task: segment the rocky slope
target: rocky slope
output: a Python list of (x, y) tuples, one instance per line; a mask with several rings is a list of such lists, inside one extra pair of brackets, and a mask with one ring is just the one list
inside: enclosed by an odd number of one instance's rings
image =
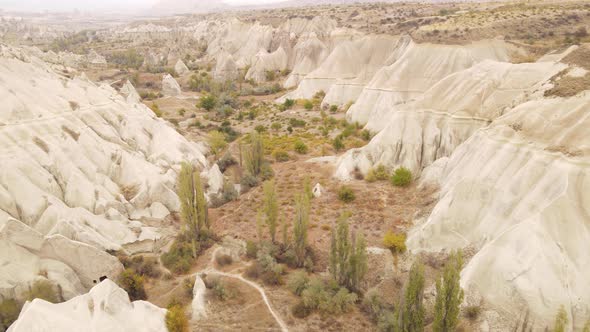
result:
[(92, 331), (147, 331), (154, 332), (167, 331), (164, 319), (166, 311), (146, 301), (138, 301), (130, 302), (127, 293), (110, 280), (106, 279), (91, 289), (89, 293), (78, 296), (64, 303), (54, 304), (38, 299), (26, 303), (20, 314), (19, 319), (9, 328), (7, 332), (52, 331), (79, 331), (83, 330)]
[[(132, 102), (136, 93), (131, 85), (127, 89), (129, 102), (109, 86), (98, 87), (83, 76), (69, 79), (54, 72), (50, 66), (25, 51), (2, 45), (0, 49), (0, 93), (4, 107), (0, 115), (0, 159), (3, 165), (0, 174), (0, 234), (9, 241), (1, 244), (7, 249), (0, 251), (0, 261), (9, 263), (0, 265), (1, 295), (18, 295), (18, 290), (41, 274), (60, 285), (68, 298), (94, 285), (93, 281), (103, 276), (115, 277), (122, 268), (116, 260), (102, 251), (108, 249), (137, 251), (150, 250), (160, 236), (155, 225), (172, 211), (178, 211), (179, 203), (174, 189), (178, 165), (185, 159), (206, 168), (205, 147), (188, 141), (146, 107)], [(28, 261), (26, 270), (15, 256)]]

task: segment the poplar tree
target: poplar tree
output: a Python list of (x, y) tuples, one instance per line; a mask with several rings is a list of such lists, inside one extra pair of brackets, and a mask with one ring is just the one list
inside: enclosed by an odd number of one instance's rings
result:
[(435, 302), (435, 316), (433, 328), (433, 332), (449, 332), (454, 331), (459, 320), (460, 306), (463, 300), (464, 294), (460, 286), (460, 274), (463, 264), (462, 252), (458, 251), (451, 254), (447, 263), (444, 268), (442, 277), (437, 279), (436, 284), (436, 288), (437, 292)]
[(406, 332), (416, 332), (424, 330), (425, 309), (423, 303), (423, 296), (425, 280), (424, 277), (424, 267), (420, 261), (415, 261), (410, 270), (409, 276), (404, 295), (400, 304), (401, 309), (400, 312), (401, 331)]
[(209, 228), (208, 209), (203, 187), (201, 183), (199, 172), (195, 170), (194, 166), (186, 161), (181, 164), (181, 169), (177, 180), (178, 194), (181, 205), (181, 217), (191, 237), (193, 256), (196, 257), (197, 241), (201, 238), (206, 236), (206, 232)]
[(344, 213), (339, 219), (338, 223), (332, 231), (331, 240), (329, 262), (329, 269), (332, 276), (339, 284), (346, 287), (352, 291), (357, 291), (363, 278), (367, 271), (366, 241), (362, 235), (356, 236), (350, 233), (347, 219), (349, 215)]
[(264, 183), (263, 192), (264, 190), (264, 195), (263, 210), (266, 217), (266, 223), (269, 229), (271, 240), (274, 244), (275, 240), (276, 232), (278, 220), (278, 200), (273, 179)]
[(296, 197), (295, 208), (295, 216), (293, 228), (294, 242), (294, 250), (296, 258), (296, 264), (300, 267), (304, 265), (306, 252), (308, 232), (309, 216), (310, 204), (308, 196), (304, 194)]

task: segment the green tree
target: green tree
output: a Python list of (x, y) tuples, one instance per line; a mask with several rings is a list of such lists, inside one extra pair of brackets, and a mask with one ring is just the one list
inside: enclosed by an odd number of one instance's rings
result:
[(264, 191), (263, 211), (264, 211), (266, 218), (266, 223), (269, 229), (270, 236), (273, 243), (275, 242), (276, 231), (278, 222), (278, 199), (275, 187), (274, 181), (271, 180), (264, 183), (263, 191)]
[(339, 151), (345, 148), (345, 146), (342, 139), (341, 135), (338, 135), (334, 140), (332, 145), (336, 151)]
[(250, 145), (245, 149), (244, 154), (244, 161), (246, 168), (247, 172), (251, 175), (256, 177), (260, 175), (264, 161), (264, 148), (262, 139), (258, 133), (254, 131), (250, 135)]
[(409, 277), (400, 311), (401, 319), (401, 331), (406, 332), (416, 332), (424, 330), (425, 309), (423, 303), (423, 294), (425, 281), (424, 276), (424, 267), (420, 261), (415, 261), (411, 268)]
[(208, 95), (200, 98), (199, 105), (202, 108), (208, 111), (211, 111), (217, 104), (217, 100), (214, 96), (210, 95)]
[(357, 291), (363, 278), (367, 271), (366, 242), (362, 234), (357, 237), (349, 232), (348, 220), (349, 214), (344, 213), (339, 219), (337, 226), (332, 231), (329, 261), (331, 275), (339, 284), (348, 288), (353, 291)]
[(197, 256), (197, 241), (206, 234), (205, 231), (209, 229), (208, 209), (199, 173), (189, 162), (182, 162), (181, 169), (178, 179), (178, 194), (181, 205), (181, 217), (185, 224), (188, 231), (191, 235), (193, 251), (193, 257)]
[(308, 230), (310, 203), (309, 198), (303, 194), (296, 197), (295, 208), (295, 216), (293, 229), (294, 239), (294, 248), (296, 259), (296, 263), (299, 268), (305, 264)]
[(460, 274), (463, 264), (463, 260), (461, 251), (452, 252), (447, 263), (444, 268), (442, 278), (438, 278), (436, 282), (436, 288), (437, 292), (435, 302), (435, 307), (433, 332), (449, 332), (454, 330), (459, 320), (460, 306), (463, 300), (464, 294), (460, 286)]
[(218, 131), (214, 130), (208, 133), (208, 135), (207, 139), (213, 153), (213, 154), (218, 155), (227, 145), (224, 134)]
[(169, 332), (189, 332), (189, 322), (184, 311), (183, 307), (179, 304), (175, 304), (170, 306), (166, 314), (165, 319), (166, 326)]
[(556, 316), (554, 329), (552, 330), (555, 332), (565, 332), (567, 329), (568, 322), (568, 318), (567, 313), (564, 306), (562, 305), (561, 305), (558, 312)]

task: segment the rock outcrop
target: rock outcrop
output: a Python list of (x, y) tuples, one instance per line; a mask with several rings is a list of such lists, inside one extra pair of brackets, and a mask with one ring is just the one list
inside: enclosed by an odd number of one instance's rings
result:
[(189, 142), (161, 119), (156, 118), (148, 108), (140, 104), (131, 104), (108, 85), (97, 86), (83, 77), (69, 79), (54, 72), (49, 65), (22, 50), (0, 45), (0, 94), (5, 109), (0, 114), (0, 161), (3, 166), (0, 170), (0, 223), (10, 239), (0, 256), (4, 262), (18, 256), (30, 262), (25, 270), (21, 264), (0, 264), (0, 282), (3, 294), (13, 294), (34, 280), (42, 270), (47, 270), (49, 279), (62, 285), (68, 296), (78, 294), (100, 276), (117, 274), (119, 267), (103, 250), (133, 250), (134, 243), (143, 243), (142, 251), (160, 237), (156, 228), (145, 226), (146, 221), (156, 222), (169, 211), (179, 211), (179, 202), (174, 190), (177, 172), (182, 161), (187, 160), (203, 168), (207, 166), (205, 146)]
[(17, 321), (12, 324), (7, 332), (56, 331), (88, 331), (121, 332), (144, 331), (163, 332), (167, 331), (165, 320), (166, 310), (145, 301), (138, 301), (130, 302), (127, 293), (110, 280), (106, 279), (94, 287), (86, 294), (78, 296), (64, 303), (54, 304), (38, 299), (26, 303), (21, 312)]
[(166, 74), (163, 78), (162, 83), (162, 92), (164, 96), (178, 96), (182, 94), (182, 91), (180, 86), (176, 80), (170, 74)]
[(462, 286), (470, 293), (480, 294), (485, 300), (499, 310), (514, 315), (530, 310), (534, 322), (539, 326), (550, 326), (559, 307), (564, 304), (569, 317), (570, 327), (579, 331), (590, 316), (590, 286), (586, 281), (589, 274), (590, 258), (586, 253), (590, 251), (590, 195), (586, 189), (589, 185), (590, 139), (589, 125), (590, 93), (586, 92), (581, 95), (569, 98), (538, 99), (521, 104), (485, 128), (479, 130), (453, 153), (446, 163), (438, 182), (441, 188), (440, 199), (429, 218), (412, 232), (407, 240), (411, 251), (437, 251), (472, 246), (479, 250), (462, 271)]
[(176, 63), (174, 69), (177, 74), (181, 76), (184, 76), (190, 74), (190, 70), (186, 65), (180, 58)]

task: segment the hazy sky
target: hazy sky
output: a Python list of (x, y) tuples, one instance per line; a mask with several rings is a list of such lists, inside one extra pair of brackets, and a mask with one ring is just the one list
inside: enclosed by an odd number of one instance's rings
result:
[[(7, 10), (27, 10), (42, 11), (46, 10), (55, 11), (69, 11), (74, 9), (85, 10), (123, 9), (127, 10), (132, 9), (144, 9), (149, 8), (159, 0), (0, 0), (0, 9)], [(269, 3), (283, 1), (281, 0), (222, 0), (226, 3), (236, 5), (245, 5)], [(209, 1), (207, 0), (196, 0), (199, 1)]]

